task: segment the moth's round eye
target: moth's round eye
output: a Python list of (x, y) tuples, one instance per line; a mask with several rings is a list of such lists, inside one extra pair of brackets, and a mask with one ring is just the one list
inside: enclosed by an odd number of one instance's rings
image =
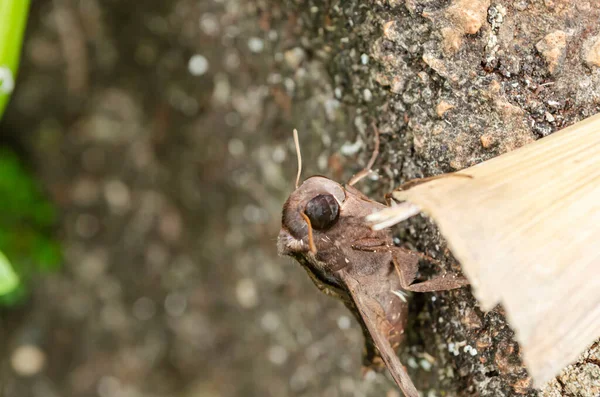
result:
[(332, 226), (337, 220), (339, 213), (339, 204), (333, 196), (328, 194), (322, 194), (315, 197), (308, 202), (305, 209), (305, 213), (308, 217), (310, 219), (311, 225), (314, 229), (323, 230)]

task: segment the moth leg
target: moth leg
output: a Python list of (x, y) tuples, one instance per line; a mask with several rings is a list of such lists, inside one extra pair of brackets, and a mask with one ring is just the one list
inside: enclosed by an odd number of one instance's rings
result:
[(402, 288), (408, 290), (407, 286), (410, 286), (415, 279), (418, 271), (418, 263), (420, 256), (424, 259), (429, 258), (422, 254), (391, 245), (386, 244), (382, 244), (380, 239), (363, 238), (352, 244), (352, 249), (361, 251), (372, 252), (380, 252), (387, 251), (392, 253), (393, 260), (395, 268), (400, 280)]
[(469, 285), (469, 281), (465, 277), (452, 274), (440, 274), (435, 276), (431, 279), (404, 287), (403, 288), (413, 292), (426, 292), (443, 291), (455, 289), (463, 287)]
[(376, 123), (372, 123), (372, 127), (374, 130), (374, 141), (375, 146), (371, 157), (368, 163), (364, 169), (358, 173), (353, 176), (347, 184), (350, 186), (352, 186), (361, 180), (369, 174), (372, 170), (372, 168), (379, 153), (380, 140), (379, 135), (379, 131), (375, 124)]
[(394, 246), (392, 250), (393, 260), (395, 268), (400, 280), (401, 287), (406, 290), (409, 290), (410, 285), (414, 282), (418, 271), (419, 256), (414, 252), (398, 247)]
[(381, 244), (381, 239), (373, 238), (362, 238), (354, 242), (351, 246), (353, 249), (358, 251), (373, 252), (391, 251), (391, 248), (394, 248), (394, 246), (386, 244)]
[(418, 270), (418, 261), (421, 259), (440, 265), (440, 262), (424, 254), (411, 251), (398, 247), (393, 247), (393, 261), (400, 279), (400, 282), (403, 289), (415, 292), (427, 292), (442, 291), (454, 289), (469, 285), (469, 281), (465, 277), (457, 275), (453, 273), (444, 273), (434, 275), (431, 279), (413, 284)]
[(393, 198), (393, 192), (389, 192), (384, 195), (385, 202), (388, 207), (396, 206), (397, 204), (395, 200)]

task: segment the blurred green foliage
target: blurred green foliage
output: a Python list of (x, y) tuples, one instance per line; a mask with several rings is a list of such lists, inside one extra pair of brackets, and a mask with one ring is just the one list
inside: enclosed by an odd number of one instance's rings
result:
[[(21, 165), (17, 156), (6, 149), (0, 149), (0, 304), (14, 304), (26, 294), (27, 280), (37, 272), (55, 269), (60, 263), (60, 252), (58, 244), (50, 238), (50, 231), (55, 219), (55, 211), (51, 204), (43, 198), (32, 177)], [(0, 119), (14, 88), (30, 1), (26, 0), (0, 0)]]
[(0, 251), (0, 296), (7, 294), (14, 290), (19, 286), (20, 280), (18, 276), (14, 271), (10, 263), (4, 254)]
[[(30, 174), (22, 167), (16, 154), (0, 147), (0, 253), (5, 254), (0, 256), (0, 304), (12, 304), (19, 300), (26, 292), (27, 282), (35, 273), (51, 271), (57, 269), (61, 262), (61, 253), (59, 245), (51, 236), (57, 216), (55, 208), (43, 195)], [(8, 286), (13, 285), (13, 289), (9, 292), (9, 288), (2, 289), (3, 284)], [(7, 269), (6, 264), (12, 264), (13, 272)], [(15, 284), (14, 276), (20, 279), (21, 283)], [(4, 264), (4, 270), (2, 264), (4, 258)]]

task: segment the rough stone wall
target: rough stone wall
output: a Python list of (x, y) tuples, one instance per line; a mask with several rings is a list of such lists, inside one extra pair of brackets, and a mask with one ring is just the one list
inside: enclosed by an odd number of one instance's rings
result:
[[(359, 378), (362, 335), (343, 305), (319, 293), (298, 265), (276, 256), (275, 239), (279, 227), (281, 206), (293, 184), (295, 162), (290, 131), (300, 130), (306, 176), (318, 172), (343, 182), (364, 165), (372, 149), (371, 122), (382, 132), (382, 150), (377, 162), (378, 175), (358, 186), (375, 199), (408, 179), (460, 169), (511, 150), (597, 112), (600, 93), (598, 3), (591, 1), (429, 1), (189, 0), (133, 2), (42, 0), (33, 3), (17, 88), (1, 129), (20, 137), (36, 162), (38, 173), (63, 214), (59, 234), (66, 251), (64, 272), (41, 279), (29, 305), (16, 312), (4, 313), (0, 387), (6, 397), (61, 396), (398, 396), (395, 386), (383, 376)], [(414, 295), (408, 341), (400, 354), (424, 396), (598, 395), (598, 347), (593, 348), (540, 394), (533, 391), (500, 308), (483, 315), (468, 291)], [(433, 224), (419, 217), (396, 229), (399, 243), (444, 260), (449, 267), (456, 266)], [(47, 365), (37, 376), (24, 377), (14, 371), (13, 354), (22, 343), (38, 346)]]

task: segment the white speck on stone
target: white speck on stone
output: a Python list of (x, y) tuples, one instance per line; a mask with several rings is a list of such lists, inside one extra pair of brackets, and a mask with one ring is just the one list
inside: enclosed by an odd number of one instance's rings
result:
[(364, 379), (368, 382), (372, 382), (376, 380), (377, 379), (377, 375), (375, 371), (371, 370), (370, 370), (366, 372)]
[(449, 343), (448, 345), (448, 349), (451, 354), (452, 352), (454, 356), (458, 356), (459, 354), (459, 347), (457, 344), (453, 343)]
[(231, 156), (236, 157), (243, 155), (245, 151), (245, 147), (243, 142), (240, 139), (234, 138), (228, 141), (228, 150)]
[(528, 2), (523, 0), (524, 1), (519, 1), (514, 4), (515, 9), (516, 9), (519, 11), (525, 11), (528, 7)]
[(334, 94), (336, 98), (341, 99), (342, 97), (342, 89), (340, 87), (336, 87), (334, 90)]
[(231, 92), (231, 86), (227, 77), (225, 74), (217, 74), (214, 79), (215, 85), (213, 91), (213, 100), (219, 105), (225, 105), (230, 102)]
[(12, 71), (8, 67), (2, 66), (4, 67), (0, 67), (0, 93), (7, 94), (11, 94), (14, 89), (14, 79)]
[(166, 298), (164, 304), (166, 312), (170, 315), (174, 317), (178, 317), (184, 314), (187, 307), (187, 297), (180, 293), (170, 293)]
[(276, 163), (282, 163), (287, 158), (287, 154), (285, 148), (281, 146), (278, 146), (273, 149), (272, 156), (272, 160)]
[(240, 305), (244, 308), (248, 309), (256, 307), (258, 304), (258, 295), (256, 287), (254, 281), (248, 278), (243, 279), (239, 280), (236, 286), (236, 297)]
[(292, 93), (294, 92), (296, 85), (296, 84), (293, 79), (289, 78), (286, 78), (284, 81), (284, 85), (286, 89), (287, 92)]
[(219, 26), (217, 17), (214, 14), (206, 13), (201, 16), (199, 24), (202, 32), (210, 36), (215, 36), (219, 30)]
[(297, 69), (301, 64), (304, 60), (306, 56), (305, 51), (300, 47), (296, 47), (289, 50), (284, 53), (284, 58), (288, 66), (292, 69)]
[(37, 375), (43, 368), (46, 361), (46, 355), (40, 348), (34, 345), (27, 344), (17, 347), (11, 356), (11, 364), (16, 373), (21, 376), (27, 377)]
[(75, 269), (77, 269), (76, 273), (82, 280), (91, 285), (97, 283), (100, 278), (105, 272), (108, 266), (108, 264), (104, 256), (99, 252), (88, 252), (80, 261), (80, 265)]
[(366, 102), (370, 102), (372, 99), (372, 94), (370, 90), (368, 89), (364, 89), (363, 94), (364, 98)]
[(325, 109), (325, 112), (329, 121), (335, 121), (336, 117), (336, 114), (340, 106), (340, 102), (338, 100), (334, 99), (329, 99), (327, 100), (326, 100), (324, 105)]
[(130, 195), (128, 187), (122, 182), (118, 180), (113, 180), (105, 183), (104, 188), (104, 195), (106, 200), (110, 207), (114, 210), (119, 210), (128, 209), (130, 202)]
[(438, 299), (434, 296), (433, 295), (431, 299), (432, 301), (433, 302), (434, 302)]
[(407, 361), (407, 365), (412, 368), (415, 369), (419, 367), (419, 366), (415, 358), (413, 357), (409, 357)]
[(555, 119), (553, 115), (551, 113), (547, 112), (546, 111), (545, 116), (546, 120), (549, 122), (553, 122)]
[(369, 57), (368, 55), (363, 53), (361, 56), (361, 62), (363, 65), (367, 65), (369, 61)]
[(259, 53), (263, 51), (264, 49), (264, 43), (262, 39), (255, 37), (251, 37), (248, 41), (248, 46), (250, 50), (251, 51), (255, 53)]
[(209, 63), (207, 59), (203, 56), (199, 54), (194, 54), (190, 59), (188, 63), (188, 69), (190, 73), (194, 76), (202, 76), (208, 71), (209, 67)]
[(268, 221), (269, 215), (265, 209), (252, 204), (249, 204), (244, 207), (243, 212), (243, 216), (246, 221), (250, 223), (262, 224)]
[(271, 73), (267, 78), (267, 82), (274, 85), (279, 84), (283, 81), (281, 74), (277, 73)]
[(289, 383), (291, 390), (297, 395), (304, 391), (312, 378), (313, 370), (308, 366), (299, 366), (290, 378)]
[(236, 71), (241, 63), (241, 60), (239, 56), (236, 52), (231, 52), (225, 55), (224, 63), (226, 67), (229, 71)]
[(342, 330), (345, 330), (350, 328), (351, 322), (350, 318), (347, 316), (343, 315), (339, 317), (338, 316), (337, 323), (338, 327)]
[(137, 299), (133, 305), (132, 310), (133, 314), (137, 319), (141, 321), (145, 321), (151, 319), (155, 315), (156, 309), (154, 301), (147, 297), (142, 297)]
[(276, 345), (278, 346), (273, 346), (269, 348), (268, 353), (269, 360), (274, 364), (276, 365), (280, 365), (284, 364), (287, 360), (288, 356), (288, 352), (287, 351), (284, 347), (280, 346)]
[(345, 156), (351, 156), (356, 154), (363, 147), (363, 143), (361, 139), (359, 137), (354, 143), (348, 142), (344, 143), (340, 149), (340, 152)]
[(430, 362), (425, 359), (421, 359), (423, 360), (420, 360), (420, 366), (426, 371), (431, 371), (432, 365)]
[(328, 167), (328, 159), (326, 155), (324, 154), (320, 156), (319, 156), (317, 160), (317, 165), (319, 170), (322, 171), (326, 170)]
[(274, 312), (268, 311), (262, 317), (260, 321), (261, 322), (261, 326), (265, 331), (269, 332), (273, 332), (277, 330), (279, 328), (280, 324), (280, 320), (278, 316)]

